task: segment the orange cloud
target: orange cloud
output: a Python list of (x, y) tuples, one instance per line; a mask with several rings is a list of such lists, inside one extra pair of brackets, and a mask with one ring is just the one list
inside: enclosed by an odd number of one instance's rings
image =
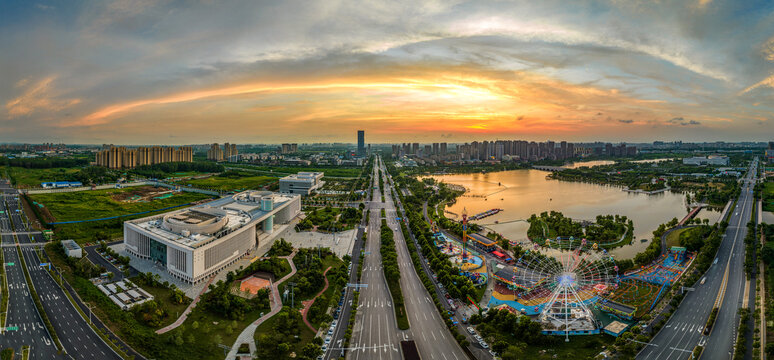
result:
[(10, 118), (30, 115), (37, 111), (58, 111), (80, 103), (80, 99), (57, 99), (51, 84), (57, 77), (51, 76), (43, 79), (31, 86), (27, 86), (29, 83), (29, 79), (22, 79), (15, 84), (17, 88), (26, 88), (21, 95), (7, 102), (5, 107)]

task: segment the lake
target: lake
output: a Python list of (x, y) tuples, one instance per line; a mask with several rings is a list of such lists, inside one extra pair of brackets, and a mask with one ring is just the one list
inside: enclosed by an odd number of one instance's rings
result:
[[(652, 232), (661, 224), (675, 217), (682, 219), (687, 213), (684, 195), (668, 192), (652, 195), (623, 192), (620, 187), (577, 182), (565, 182), (546, 178), (549, 172), (531, 169), (486, 173), (439, 175), (431, 176), (436, 180), (464, 186), (469, 190), (451, 206), (446, 209), (459, 215), (465, 207), (469, 216), (494, 208), (500, 208), (504, 211), (476, 222), (498, 232), (507, 238), (526, 244), (526, 235), (529, 224), (524, 221), (531, 215), (553, 210), (577, 220), (594, 220), (597, 215), (615, 214), (624, 215), (634, 221), (634, 243), (610, 251), (618, 259), (632, 258), (647, 247), (652, 237)], [(721, 212), (704, 209), (699, 213), (698, 218), (707, 218), (712, 223), (717, 222)], [(447, 217), (454, 219), (453, 215), (447, 213)]]

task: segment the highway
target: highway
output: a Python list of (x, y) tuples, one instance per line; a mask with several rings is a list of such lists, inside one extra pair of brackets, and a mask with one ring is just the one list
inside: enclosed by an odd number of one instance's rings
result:
[[(710, 267), (706, 274), (705, 284), (696, 283), (694, 291), (688, 292), (683, 301), (666, 324), (645, 348), (637, 355), (637, 359), (647, 360), (678, 359), (689, 359), (696, 344), (706, 347), (701, 359), (731, 359), (739, 320), (737, 310), (741, 307), (746, 278), (743, 267), (745, 256), (744, 238), (747, 233), (747, 224), (750, 220), (754, 200), (752, 190), (754, 186), (758, 160), (751, 165), (747, 174), (742, 180), (742, 189), (736, 206), (729, 210), (728, 226), (717, 254), (717, 262)], [(719, 295), (722, 302), (713, 330), (709, 337), (703, 335), (702, 331)], [(727, 274), (727, 282), (723, 285)]]
[[(355, 320), (348, 358), (357, 360), (364, 359), (402, 359), (399, 343), (406, 336), (404, 331), (398, 330), (391, 297), (382, 269), (380, 250), (381, 209), (386, 205), (381, 202), (381, 192), (378, 181), (378, 167), (381, 160), (377, 157), (375, 163), (372, 177), (373, 181), (373, 190), (371, 199), (366, 207), (371, 210), (368, 222), (367, 240), (365, 246), (361, 283), (368, 286), (360, 290), (357, 314)], [(358, 270), (353, 267), (353, 271)]]
[(427, 290), (424, 286), (415, 269), (397, 219), (398, 215), (393, 198), (389, 194), (394, 185), (384, 165), (380, 160), (380, 165), (383, 172), (386, 198), (385, 208), (388, 225), (394, 230), (398, 257), (398, 263), (401, 274), (401, 286), (404, 296), (406, 309), (411, 327), (405, 336), (415, 341), (420, 354), (423, 359), (438, 360), (462, 360), (468, 357), (447, 328)]
[[(32, 283), (38, 293), (43, 307), (67, 354), (71, 357), (77, 359), (121, 359), (118, 355), (100, 338), (81, 316), (49, 273), (40, 266), (41, 262), (35, 247), (21, 247), (22, 251)], [(28, 231), (27, 224), (19, 199), (6, 197), (7, 206), (13, 228), (18, 231)], [(43, 241), (42, 234), (22, 234), (16, 236), (20, 244)], [(6, 255), (8, 249), (4, 249)], [(15, 248), (10, 248), (15, 252)]]
[[(16, 247), (3, 247), (4, 263), (8, 285), (3, 291), (8, 291), (9, 299), (5, 324), (0, 324), (1, 326), (13, 329), (5, 332), (0, 336), (0, 348), (13, 348), (15, 352), (20, 353), (23, 346), (30, 346), (30, 359), (44, 359), (65, 358), (57, 353), (57, 349), (46, 329), (40, 315), (35, 306), (28, 288)], [(0, 223), (0, 232), (11, 232), (10, 220), (4, 201), (0, 200)], [(0, 179), (0, 191), (4, 194), (11, 194), (16, 192), (5, 182)], [(4, 244), (15, 244), (15, 238), (10, 235), (2, 235), (0, 241)]]

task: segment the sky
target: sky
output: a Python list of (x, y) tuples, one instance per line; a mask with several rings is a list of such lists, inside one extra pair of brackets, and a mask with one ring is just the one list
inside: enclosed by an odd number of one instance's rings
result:
[(463, 141), (504, 139), (634, 142), (667, 141), (774, 141), (774, 2), (749, 0), (473, 1), (294, 0), (272, 1), (132, 1), (24, 0), (0, 2), (0, 142), (38, 142), (141, 144), (328, 142), (356, 142), (356, 130), (365, 130), (368, 143)]

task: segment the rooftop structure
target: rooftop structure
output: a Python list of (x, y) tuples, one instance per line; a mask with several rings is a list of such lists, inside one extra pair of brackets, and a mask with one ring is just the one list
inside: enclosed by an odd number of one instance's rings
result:
[(729, 157), (722, 155), (712, 155), (705, 157), (692, 157), (683, 159), (683, 164), (688, 165), (720, 165), (727, 166), (729, 163)]
[(287, 223), (300, 212), (300, 196), (291, 194), (279, 194), (266, 191), (246, 191), (186, 209), (124, 222), (124, 241), (128, 253), (138, 258), (152, 261), (165, 267), (168, 273), (186, 282), (197, 283), (204, 280), (224, 267), (231, 264), (258, 246), (259, 242), (271, 241), (275, 222), (279, 224)]
[(61, 242), (64, 249), (66, 255), (69, 257), (81, 258), (82, 256), (82, 250), (80, 246), (73, 240), (64, 240)]
[(279, 182), (280, 186), (280, 192), (283, 193), (309, 195), (314, 191), (322, 187), (324, 183), (322, 179), (325, 173), (321, 172), (299, 172), (299, 173), (281, 178)]

